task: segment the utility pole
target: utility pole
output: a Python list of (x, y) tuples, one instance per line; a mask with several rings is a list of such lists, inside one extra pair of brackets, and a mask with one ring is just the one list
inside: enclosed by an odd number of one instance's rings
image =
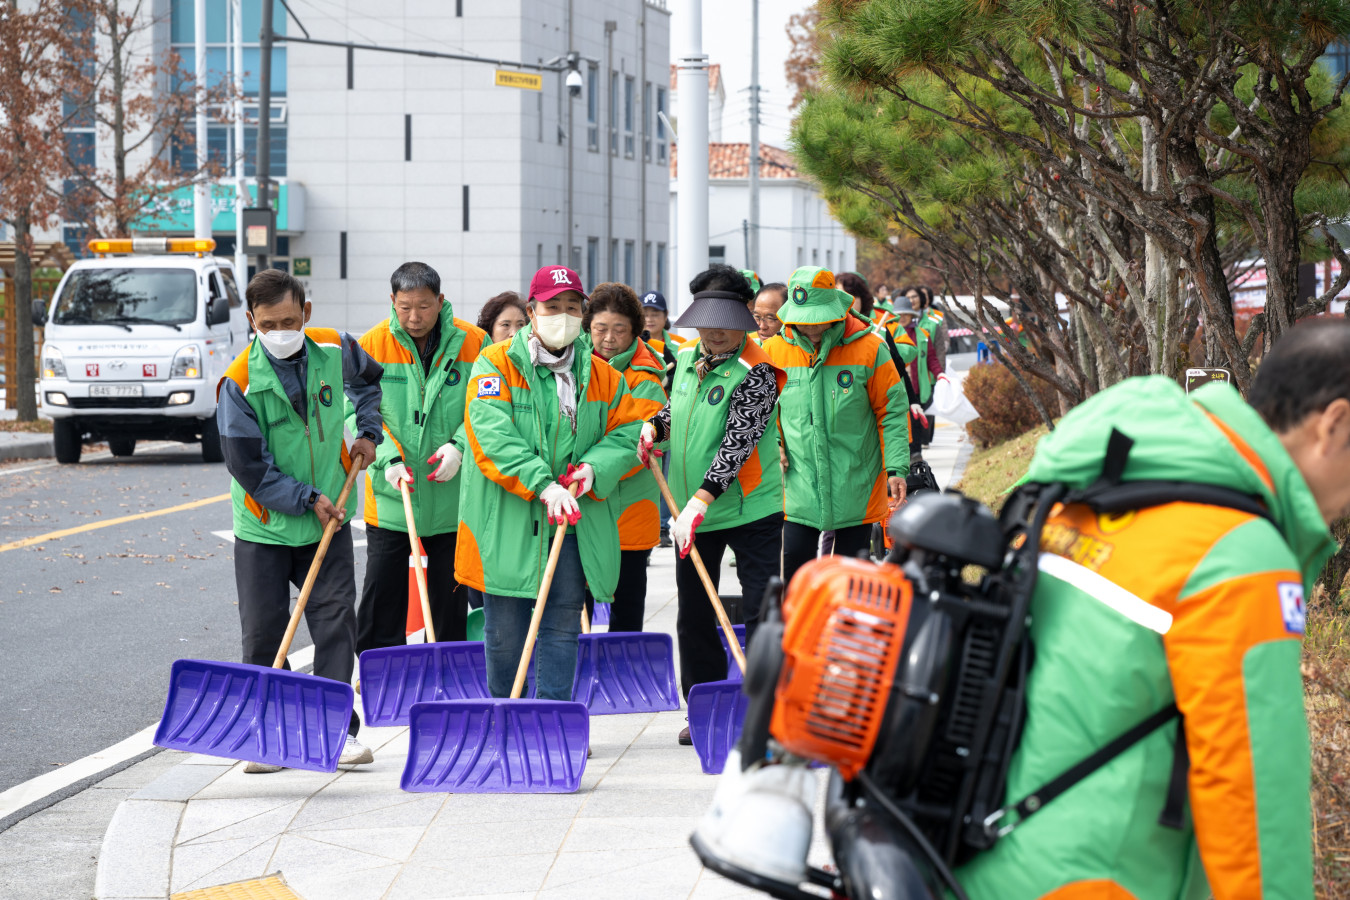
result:
[(249, 204), (249, 196), (245, 179), (245, 167), (244, 156), (245, 134), (243, 96), (243, 51), (242, 0), (231, 0), (232, 79), (234, 94), (233, 109), (235, 195), (235, 246), (234, 261), (236, 282), (241, 290), (247, 285), (247, 257), (244, 250), (243, 211)]
[(194, 6), (195, 120), (195, 152), (197, 173), (193, 187), (194, 207), (194, 237), (198, 239), (211, 238), (212, 222), (210, 187), (204, 174), (208, 163), (208, 127), (205, 84), (207, 79), (206, 22), (206, 0), (195, 0)]
[[(574, 214), (574, 136), (573, 132), (574, 118), (574, 99), (570, 89), (565, 86), (567, 110), (566, 186), (565, 206), (564, 259), (567, 266), (575, 270), (579, 268), (579, 263), (573, 256), (572, 248), (575, 237)], [(579, 71), (577, 55), (574, 49), (573, 38), (573, 0), (567, 0), (566, 11), (566, 33), (568, 66), (571, 71)]]
[(748, 192), (749, 204), (747, 267), (755, 271), (759, 271), (760, 205), (759, 189), (760, 173), (760, 142), (759, 137), (760, 115), (759, 52), (759, 0), (751, 0), (752, 14), (750, 112)]
[[(257, 158), (255, 168), (257, 184), (257, 207), (271, 209), (270, 181), (270, 110), (273, 38), (273, 0), (263, 0), (260, 35), (259, 97), (257, 136)], [(256, 256), (256, 268), (259, 273), (269, 267), (268, 253), (264, 252)]]
[(678, 253), (677, 284), (668, 300), (676, 298), (676, 313), (684, 307), (683, 294), (691, 280), (708, 266), (708, 173), (709, 159), (708, 60), (702, 49), (702, 0), (688, 0), (685, 17), (684, 48), (678, 62), (679, 153), (677, 178), (678, 208)]

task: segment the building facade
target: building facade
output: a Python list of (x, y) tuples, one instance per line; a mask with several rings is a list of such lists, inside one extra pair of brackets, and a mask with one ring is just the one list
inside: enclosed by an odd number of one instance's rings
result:
[[(386, 47), (472, 55), (484, 63), (289, 42), (278, 43), (273, 53), (270, 166), (278, 215), (277, 265), (300, 276), (316, 305), (316, 322), (361, 332), (388, 314), (388, 276), (399, 263), (415, 258), (435, 266), (457, 314), (473, 320), (485, 300), (506, 289), (524, 292), (539, 265), (565, 263), (577, 268), (588, 287), (607, 280), (625, 281), (638, 290), (662, 286), (668, 270), (669, 135), (657, 112), (668, 110), (669, 16), (663, 0), (395, 0), (374, 7), (359, 0), (290, 3), (299, 22), (276, 0), (273, 29), (281, 35)], [(246, 177), (253, 188), (258, 108), (258, 35), (262, 0), (243, 0)], [(193, 0), (155, 0), (143, 9), (155, 22), (153, 54), (175, 50), (193, 70)], [(213, 82), (226, 76), (230, 58), (227, 0), (208, 0), (208, 62)], [(213, 231), (219, 255), (234, 254), (233, 180), (213, 188)], [(143, 224), (142, 233), (191, 234), (191, 193), (183, 191)], [(218, 159), (234, 159), (233, 126), (212, 123), (209, 146)], [(571, 51), (579, 55), (582, 90), (571, 97), (559, 67)], [(542, 75), (538, 90), (499, 71)], [(67, 223), (61, 235), (79, 244), (78, 227)]]

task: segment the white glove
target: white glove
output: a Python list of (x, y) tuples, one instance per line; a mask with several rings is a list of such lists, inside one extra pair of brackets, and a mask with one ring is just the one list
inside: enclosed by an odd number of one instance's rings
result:
[(643, 424), (637, 446), (637, 456), (640, 462), (643, 466), (647, 466), (649, 457), (652, 452), (656, 437), (656, 429), (649, 421)]
[(396, 492), (400, 490), (400, 483), (406, 483), (409, 494), (414, 491), (413, 485), (414, 479), (403, 462), (398, 462), (386, 468), (383, 474), (386, 480)]
[(555, 481), (546, 486), (539, 494), (539, 499), (546, 504), (548, 512), (548, 523), (557, 525), (565, 522), (575, 525), (581, 517), (579, 506), (576, 499), (571, 495), (567, 489)]
[(449, 481), (455, 477), (462, 463), (463, 455), (453, 443), (446, 443), (436, 450), (427, 461), (427, 465), (435, 465), (435, 470), (428, 474), (427, 480), (442, 483)]
[(577, 485), (576, 496), (582, 496), (589, 492), (594, 485), (595, 473), (591, 465), (586, 462), (579, 465), (569, 464), (567, 471), (558, 481), (560, 485), (570, 488), (573, 484)]
[(691, 497), (677, 518), (672, 518), (669, 523), (670, 535), (682, 559), (687, 556), (692, 545), (695, 533), (698, 526), (703, 520), (708, 509), (708, 505), (696, 497)]

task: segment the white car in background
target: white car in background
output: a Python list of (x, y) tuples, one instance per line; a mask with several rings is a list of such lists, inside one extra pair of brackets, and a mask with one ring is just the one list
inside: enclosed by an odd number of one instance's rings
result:
[(248, 345), (250, 329), (231, 260), (211, 255), (215, 241), (186, 238), (91, 240), (88, 245), (96, 257), (77, 261), (63, 276), (48, 309), (35, 302), (35, 322), (46, 325), (41, 355), (40, 394), (44, 413), (53, 419), (55, 457), (62, 463), (78, 463), (84, 441), (106, 440), (114, 456), (131, 456), (138, 440), (200, 441), (205, 462), (220, 462), (223, 457), (216, 422), (216, 385), (230, 363)]

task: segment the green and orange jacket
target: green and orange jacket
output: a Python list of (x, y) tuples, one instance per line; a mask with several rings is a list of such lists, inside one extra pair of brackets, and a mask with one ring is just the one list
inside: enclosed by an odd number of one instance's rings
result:
[[(860, 318), (850, 316), (825, 332), (818, 353), (808, 339), (789, 327), (764, 343), (763, 350), (775, 366), (786, 372), (786, 382), (780, 397), (778, 423), (788, 463), (786, 471), (785, 519), (823, 531), (883, 521), (888, 510), (886, 475), (908, 475), (910, 462), (908, 398), (885, 341)], [(861, 502), (863, 490), (868, 491), (865, 504)]]
[(555, 527), (548, 524), (546, 505), (538, 500), (539, 492), (566, 473), (569, 464), (590, 463), (596, 476), (591, 491), (579, 499), (581, 518), (575, 526), (580, 558), (588, 587), (597, 602), (610, 602), (618, 579), (620, 544), (617, 523), (620, 511), (612, 498), (622, 478), (634, 468), (637, 441), (643, 420), (621, 373), (591, 353), (589, 343), (577, 342), (572, 370), (578, 392), (575, 434), (559, 407), (554, 374), (532, 364), (526, 343), (532, 331), (528, 325), (510, 339), (482, 349), (467, 385), (465, 430), (471, 454), (467, 454), (459, 477), (462, 482), (455, 569), (458, 582), (487, 593), (528, 598), (537, 596)]
[[(401, 496), (384, 478), (385, 469), (401, 460), (415, 480), (411, 501), (418, 533), (423, 536), (455, 532), (459, 521), (460, 475), (442, 484), (425, 478), (435, 467), (426, 461), (442, 444), (453, 443), (467, 458), (469, 450), (463, 427), (466, 383), (481, 348), (488, 342), (486, 333), (475, 325), (455, 317), (450, 302), (444, 302), (439, 316), (439, 340), (429, 372), (424, 370), (415, 343), (392, 314), (360, 338), (360, 346), (383, 367), (381, 406), (386, 439), (377, 448), (376, 460), (366, 471), (364, 517), (366, 525), (407, 532), (406, 518)], [(354, 411), (348, 403), (349, 422)]]
[[(654, 477), (648, 468), (639, 464), (634, 466), (621, 480), (611, 499), (618, 516), (618, 525), (621, 551), (648, 551), (659, 543), (660, 522), (659, 509), (659, 491)], [(660, 412), (668, 401), (661, 382), (666, 372), (660, 358), (639, 337), (628, 350), (607, 362), (622, 374), (628, 386), (634, 407), (643, 421)], [(584, 334), (582, 340), (590, 341)]]
[(1175, 702), (1184, 717), (1184, 737), (1190, 761), (1188, 814), (1181, 830), (1160, 826), (1178, 728), (1162, 727), (1077, 785), (956, 873), (971, 898), (1022, 900), (1033, 898), (1186, 899), (1313, 898), (1309, 744), (1299, 667), (1305, 596), (1335, 546), (1307, 484), (1277, 437), (1231, 386), (1213, 383), (1187, 396), (1169, 378), (1131, 378), (1077, 407), (1040, 443), (1027, 480), (1085, 487), (1098, 478), (1112, 428), (1135, 440), (1122, 480), (1170, 480), (1223, 486), (1261, 499), (1270, 518), (1214, 506), (1174, 503), (1116, 516), (1098, 516), (1082, 505), (1067, 506), (1051, 518), (1042, 534), (1040, 574), (1031, 609), (1035, 660), (1028, 685), (1026, 726), (1011, 764), (1007, 797), (1017, 801), (1151, 715)]

